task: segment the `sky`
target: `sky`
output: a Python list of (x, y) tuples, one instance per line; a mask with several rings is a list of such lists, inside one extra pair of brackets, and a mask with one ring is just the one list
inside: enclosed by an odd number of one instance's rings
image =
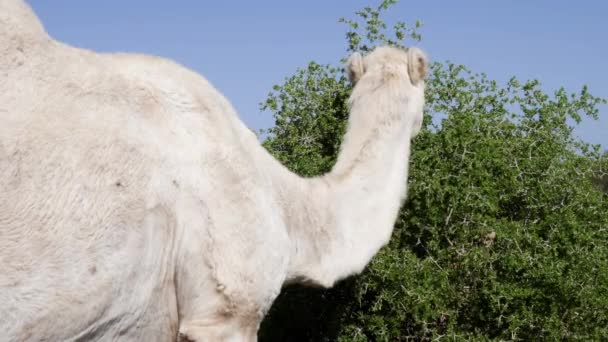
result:
[[(201, 74), (228, 98), (248, 126), (255, 130), (272, 126), (274, 122), (270, 113), (260, 111), (259, 106), (274, 86), (311, 61), (338, 65), (340, 59), (346, 56), (345, 26), (336, 20), (341, 17), (352, 18), (355, 11), (367, 6), (376, 6), (380, 0), (358, 0), (340, 1), (318, 0), (295, 1), (281, 0), (226, 0), (222, 1), (166, 0), (110, 0), (98, 1), (50, 0), (28, 0), (51, 36), (68, 44), (101, 52), (138, 52), (169, 58)], [(423, 23), (421, 42), (409, 42), (425, 50), (432, 60), (453, 62), (465, 65), (476, 72), (482, 72), (502, 83), (515, 76), (522, 80), (539, 78), (545, 90), (552, 92), (562, 86), (571, 92), (578, 92), (585, 83), (593, 95), (608, 98), (608, 45), (606, 41), (608, 34), (608, 1), (588, 0), (487, 1), (483, 0), (450, 1), (446, 0), (401, 0), (388, 12), (387, 21), (401, 20), (413, 24), (417, 19)], [(599, 121), (585, 120), (574, 133), (584, 140), (608, 148), (608, 106), (601, 106)]]

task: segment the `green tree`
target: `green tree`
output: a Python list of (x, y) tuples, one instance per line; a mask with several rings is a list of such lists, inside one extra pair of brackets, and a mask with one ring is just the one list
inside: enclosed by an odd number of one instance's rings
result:
[[(606, 169), (599, 168), (596, 173), (593, 179), (594, 183), (603, 191), (608, 194), (608, 170)], [(608, 151), (605, 151), (603, 155), (603, 159), (608, 160)]]
[[(372, 262), (363, 275), (346, 280), (331, 290), (305, 289), (297, 286), (285, 289), (261, 327), (261, 341), (356, 341), (457, 340), (559, 340), (597, 340), (608, 336), (608, 196), (595, 185), (593, 179), (605, 181), (608, 162), (598, 149), (573, 137), (573, 128), (584, 116), (597, 119), (599, 106), (606, 101), (591, 95), (586, 87), (573, 95), (562, 89), (547, 95), (536, 80), (522, 82), (514, 78), (502, 85), (461, 65), (435, 62), (427, 83), (427, 102), (423, 129), (414, 141), (411, 159), (408, 199), (401, 211), (392, 240)], [(305, 176), (316, 175), (330, 170), (336, 157), (348, 114), (345, 104), (351, 89), (340, 68), (312, 62), (273, 89), (261, 108), (273, 113), (276, 125), (267, 131), (264, 146), (291, 169)], [(388, 29), (381, 16), (395, 1), (385, 0), (376, 8), (366, 7), (351, 20), (340, 19), (348, 26), (346, 50), (365, 52), (380, 44), (402, 45), (406, 38), (419, 40), (419, 22), (411, 28), (401, 22)]]

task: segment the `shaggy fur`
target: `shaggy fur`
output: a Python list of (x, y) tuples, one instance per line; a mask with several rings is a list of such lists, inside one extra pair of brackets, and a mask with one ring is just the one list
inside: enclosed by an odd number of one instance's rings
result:
[(405, 196), (410, 140), (421, 126), (426, 60), (421, 51), (381, 47), (366, 56), (354, 55), (349, 62), (349, 74), (355, 85), (350, 101), (350, 125), (336, 167), (326, 176), (306, 180), (293, 174), (271, 157), (259, 144), (255, 136), (239, 120), (231, 105), (202, 77), (170, 61), (140, 55), (100, 54), (67, 46), (49, 38), (28, 6), (19, 0), (0, 0), (0, 245), (0, 341), (124, 340), (165, 341), (180, 339), (196, 341), (255, 341), (260, 321), (285, 282), (304, 282), (326, 286), (360, 271), (388, 240), (400, 205)]

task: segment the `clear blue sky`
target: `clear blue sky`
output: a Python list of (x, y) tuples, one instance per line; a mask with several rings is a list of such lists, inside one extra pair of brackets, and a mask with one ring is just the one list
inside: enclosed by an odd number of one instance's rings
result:
[[(247, 125), (254, 129), (267, 127), (274, 123), (269, 113), (261, 113), (258, 107), (273, 86), (312, 60), (322, 63), (336, 63), (345, 53), (344, 25), (336, 22), (340, 16), (352, 17), (353, 12), (367, 5), (376, 5), (380, 0), (323, 1), (247, 0), (204, 1), (134, 0), (75, 1), (71, 0), (28, 0), (51, 35), (70, 44), (99, 51), (141, 52), (170, 58), (195, 70), (205, 76), (232, 102)], [(578, 91), (583, 84), (588, 84), (593, 94), (608, 98), (608, 19), (608, 1), (594, 0), (481, 1), (401, 0), (391, 11), (388, 20), (400, 19), (410, 23), (420, 19), (423, 23), (423, 41), (417, 45), (427, 51), (432, 59), (460, 63), (500, 81), (506, 81), (513, 75), (522, 79), (539, 78), (547, 91), (563, 86), (569, 91)], [(608, 108), (603, 106), (599, 123), (587, 119), (575, 132), (585, 140), (608, 147)]]

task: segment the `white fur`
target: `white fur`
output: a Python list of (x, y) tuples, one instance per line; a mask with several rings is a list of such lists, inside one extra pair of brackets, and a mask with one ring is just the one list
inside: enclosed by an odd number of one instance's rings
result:
[(163, 341), (183, 338), (198, 341), (255, 341), (259, 323), (285, 282), (301, 281), (327, 286), (362, 269), (389, 238), (400, 205), (405, 195), (410, 138), (419, 130), (424, 95), (423, 82), (410, 82), (407, 51), (381, 47), (359, 60), (362, 64), (350, 102), (351, 110), (348, 133), (334, 171), (324, 176), (307, 180), (290, 173), (260, 146), (254, 134), (241, 123), (229, 102), (202, 77), (170, 61), (141, 55), (101, 54), (70, 47), (49, 38), (27, 5), (19, 0), (0, 0), (0, 211), (0, 341), (118, 340)]

